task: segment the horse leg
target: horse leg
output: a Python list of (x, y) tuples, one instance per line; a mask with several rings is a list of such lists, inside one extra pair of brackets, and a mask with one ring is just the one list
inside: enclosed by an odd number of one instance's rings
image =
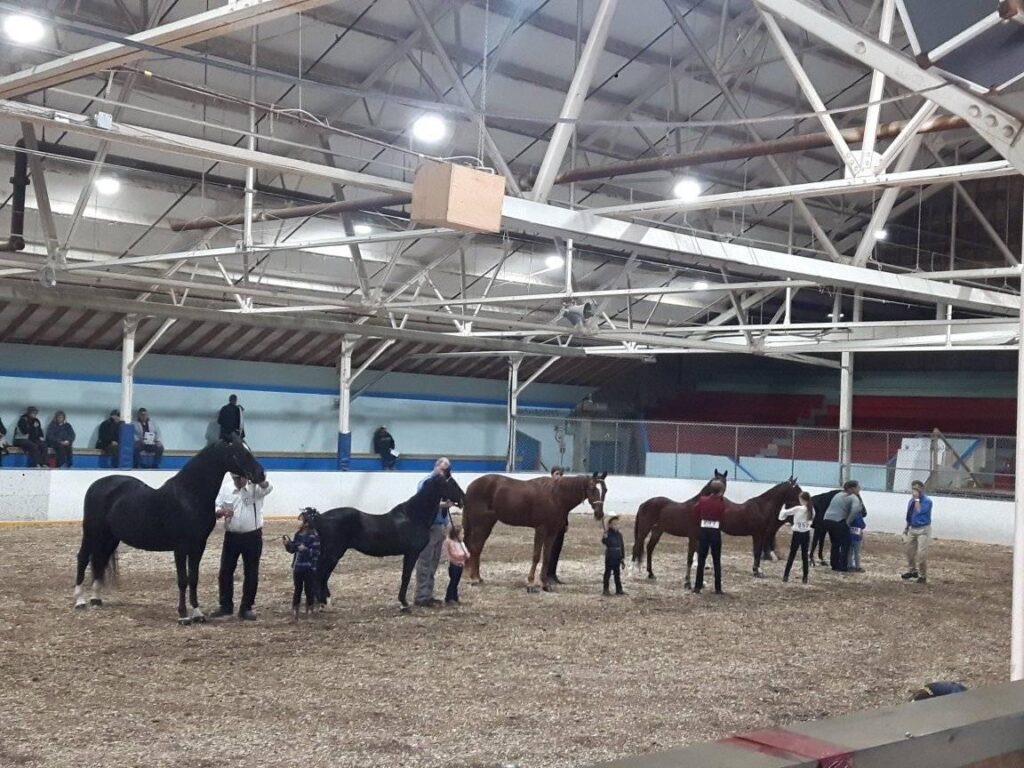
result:
[(471, 584), (482, 584), (483, 580), (480, 575), (480, 566), (482, 550), (497, 521), (496, 516), (490, 515), (484, 519), (475, 521), (470, 535), (465, 542), (470, 555), (467, 561), (468, 579)]
[(189, 603), (191, 607), (190, 619), (194, 623), (206, 623), (206, 615), (199, 607), (197, 594), (199, 574), (199, 565), (204, 551), (200, 549), (189, 553), (187, 557), (188, 582), (189, 594)]
[(648, 580), (656, 580), (653, 570), (653, 553), (664, 532), (656, 528), (653, 532), (648, 542), (646, 550)]
[(764, 577), (760, 569), (761, 558), (765, 544), (763, 536), (755, 534), (753, 537), (753, 556), (754, 560), (753, 567), (753, 577), (758, 578)]
[(185, 596), (188, 583), (187, 562), (187, 555), (185, 551), (176, 549), (174, 554), (179, 594), (178, 611), (178, 625), (187, 625), (191, 624), (191, 619), (188, 615), (186, 609), (186, 601)]
[(414, 569), (420, 553), (418, 552), (414, 554), (406, 553), (403, 559), (403, 569), (400, 589), (399, 594), (399, 600), (403, 611), (409, 610), (409, 606), (407, 600), (407, 593), (411, 575)]
[(98, 607), (103, 605), (101, 591), (104, 584), (104, 575), (114, 556), (120, 541), (108, 533), (92, 549), (90, 558), (92, 573), (92, 581), (90, 605)]
[(553, 587), (549, 582), (552, 565), (554, 550), (554, 543), (560, 532), (556, 529), (547, 533), (543, 540), (543, 544), (541, 564), (541, 586), (544, 591), (552, 591)]
[(84, 609), (89, 605), (84, 595), (84, 583), (85, 575), (91, 556), (91, 543), (88, 535), (83, 534), (82, 543), (77, 556), (77, 561), (76, 578), (74, 590), (74, 609)]
[(697, 547), (697, 539), (689, 536), (687, 546), (687, 556), (685, 580), (684, 587), (688, 590), (692, 589), (691, 574), (695, 552)]
[(321, 607), (321, 610), (330, 604), (331, 595), (328, 583), (331, 576), (338, 563), (344, 554), (344, 549), (336, 556), (329, 556), (326, 560), (322, 560), (319, 567), (320, 571), (319, 576), (318, 601)]
[[(532, 593), (538, 591), (538, 586), (535, 581), (536, 577), (537, 567), (541, 557), (545, 532), (543, 528), (535, 528), (532, 562), (529, 574), (527, 590)], [(542, 577), (545, 570), (542, 565)]]

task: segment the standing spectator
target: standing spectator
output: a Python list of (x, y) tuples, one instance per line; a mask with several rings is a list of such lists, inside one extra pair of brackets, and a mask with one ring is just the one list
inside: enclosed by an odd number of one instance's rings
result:
[(866, 525), (864, 518), (865, 514), (862, 510), (860, 513), (855, 516), (849, 524), (850, 530), (850, 538), (848, 560), (848, 570), (855, 572), (863, 572), (861, 565), (861, 553)]
[(73, 446), (76, 436), (75, 432), (72, 426), (66, 419), (65, 411), (57, 410), (47, 427), (45, 437), (46, 443), (54, 452), (56, 460), (55, 464), (57, 468), (65, 466), (69, 468), (73, 466)]
[(693, 592), (699, 594), (703, 588), (704, 572), (707, 556), (710, 550), (713, 562), (716, 594), (722, 594), (721, 567), (721, 534), (720, 527), (725, 511), (725, 503), (724, 499), (725, 485), (719, 480), (713, 480), (708, 487), (708, 493), (698, 500), (696, 511), (700, 524), (697, 572)]
[(225, 519), (225, 532), (219, 571), (219, 608), (214, 612), (213, 617), (230, 616), (234, 611), (233, 589), (235, 571), (240, 556), (243, 563), (243, 585), (241, 602), (238, 615), (242, 620), (256, 620), (256, 615), (252, 611), (257, 593), (259, 577), (259, 563), (262, 552), (263, 505), (265, 497), (274, 489), (268, 480), (258, 484), (249, 483), (242, 475), (231, 474), (232, 487), (222, 490), (216, 501), (216, 515)]
[(141, 453), (150, 453), (154, 455), (154, 468), (159, 468), (164, 451), (159, 428), (150, 418), (148, 412), (145, 408), (140, 408), (137, 413), (137, 418), (134, 424), (134, 459), (133, 464), (135, 468), (139, 468), (141, 464)]
[(220, 430), (220, 440), (229, 440), (234, 434), (245, 439), (244, 416), (244, 408), (238, 404), (238, 396), (232, 393), (227, 404), (220, 409), (217, 420)]
[(28, 467), (46, 467), (47, 450), (42, 427), (38, 415), (38, 408), (30, 405), (19, 419), (15, 430), (13, 444), (17, 447), (22, 449), (26, 455)]
[(860, 489), (859, 482), (850, 480), (844, 483), (843, 491), (835, 496), (830, 503), (823, 520), (824, 526), (830, 541), (830, 566), (833, 571), (847, 572), (850, 533), (849, 524), (859, 514), (864, 514), (864, 507), (859, 497)]
[(298, 622), (298, 611), (303, 591), (306, 595), (306, 615), (311, 614), (317, 594), (316, 577), (321, 548), (320, 536), (314, 527), (313, 522), (318, 513), (314, 508), (305, 508), (300, 514), (301, 525), (293, 540), (286, 536), (282, 537), (286, 551), (294, 554), (292, 567), (293, 577), (292, 622)]
[(907, 557), (909, 570), (900, 577), (904, 580), (916, 579), (918, 583), (927, 583), (927, 558), (931, 531), (932, 499), (925, 494), (923, 482), (917, 480), (912, 483), (912, 497), (907, 506), (905, 535), (907, 544)]
[(602, 542), (605, 547), (605, 566), (603, 578), (603, 595), (610, 596), (610, 579), (613, 575), (616, 589), (615, 595), (625, 595), (621, 582), (621, 567), (625, 553), (625, 544), (621, 533), (618, 529), (618, 516), (615, 512), (605, 515), (606, 527)]
[[(550, 556), (549, 577), (550, 581), (556, 584), (563, 584), (557, 575), (557, 568), (564, 543), (568, 525), (565, 526), (556, 536), (552, 546), (552, 551)], [(564, 476), (564, 469), (559, 466), (551, 467), (550, 476), (553, 480), (558, 480)]]
[(114, 409), (104, 421), (99, 425), (97, 441), (95, 447), (105, 455), (109, 457), (112, 467), (117, 468), (119, 464), (119, 431), (121, 423), (119, 410)]
[(446, 592), (445, 605), (459, 605), (458, 587), (463, 573), (464, 565), (469, 555), (468, 550), (462, 540), (462, 530), (460, 526), (452, 525), (444, 544), (444, 550), (449, 563), (448, 571), (449, 575), (449, 582)]
[(809, 573), (809, 546), (812, 522), (814, 518), (814, 509), (810, 494), (802, 491), (799, 497), (800, 505), (794, 508), (782, 510), (779, 515), (779, 520), (785, 520), (791, 516), (793, 520), (791, 544), (789, 554), (784, 572), (783, 583), (788, 581), (797, 550), (801, 551), (802, 562), (802, 583), (807, 584)]
[(386, 426), (382, 425), (375, 432), (373, 436), (373, 451), (380, 456), (383, 470), (394, 470), (397, 459), (397, 455), (394, 450), (395, 448), (395, 441)]
[[(444, 543), (446, 529), (450, 522), (450, 501), (442, 500), (430, 528), (428, 543), (418, 558), (416, 565), (416, 591), (414, 603), (418, 606), (436, 607), (442, 602), (434, 598), (434, 582)], [(419, 482), (418, 490), (432, 477), (446, 473), (450, 470), (450, 460), (442, 456), (435, 463), (432, 473)]]

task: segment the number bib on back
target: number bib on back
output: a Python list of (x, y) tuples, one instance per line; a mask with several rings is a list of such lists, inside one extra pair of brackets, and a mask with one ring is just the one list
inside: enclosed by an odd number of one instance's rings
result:
[(716, 529), (720, 528), (720, 521), (712, 520), (701, 520), (701, 527), (704, 528)]

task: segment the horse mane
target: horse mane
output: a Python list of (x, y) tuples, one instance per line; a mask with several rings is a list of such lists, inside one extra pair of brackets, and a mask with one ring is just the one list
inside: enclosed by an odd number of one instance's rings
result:
[(551, 479), (549, 487), (553, 489), (555, 498), (562, 504), (567, 505), (568, 510), (587, 498), (587, 491), (593, 478), (587, 475), (574, 475), (561, 478), (557, 480)]

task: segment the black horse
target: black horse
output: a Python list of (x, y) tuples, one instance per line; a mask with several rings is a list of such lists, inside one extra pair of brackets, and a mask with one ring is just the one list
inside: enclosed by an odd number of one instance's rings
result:
[[(108, 566), (116, 567), (115, 551), (121, 541), (141, 550), (174, 552), (179, 592), (178, 617), (181, 624), (205, 621), (205, 616), (198, 606), (197, 591), (199, 564), (209, 536), (215, 525), (215, 502), (225, 474), (231, 472), (257, 483), (265, 481), (265, 470), (237, 436), (225, 441), (217, 441), (192, 458), (178, 473), (157, 490), (133, 477), (115, 474), (101, 479), (90, 485), (85, 497), (82, 541), (77, 560), (77, 572), (74, 595), (76, 609), (87, 606), (83, 591), (86, 567), (91, 564), (93, 575), (91, 605), (102, 605), (100, 591)], [(191, 614), (186, 612), (185, 595), (186, 585), (190, 594)]]
[(826, 530), (824, 524), (824, 516), (834, 497), (843, 491), (840, 489), (835, 490), (813, 496), (812, 503), (814, 510), (814, 515), (812, 525), (813, 532), (810, 550), (810, 564), (815, 564), (815, 552), (817, 549), (817, 557), (820, 565), (829, 565), (823, 556), (823, 548), (826, 537)]
[(403, 556), (403, 566), (399, 600), (403, 608), (408, 608), (406, 596), (411, 574), (419, 557), (429, 540), (431, 524), (437, 513), (442, 500), (450, 501), (453, 505), (461, 507), (464, 501), (464, 493), (449, 472), (429, 477), (413, 497), (395, 507), (384, 515), (367, 514), (355, 508), (345, 507), (329, 510), (315, 518), (315, 526), (321, 538), (321, 552), (318, 570), (319, 600), (325, 605), (330, 597), (328, 582), (334, 569), (347, 550), (353, 549), (371, 557)]

